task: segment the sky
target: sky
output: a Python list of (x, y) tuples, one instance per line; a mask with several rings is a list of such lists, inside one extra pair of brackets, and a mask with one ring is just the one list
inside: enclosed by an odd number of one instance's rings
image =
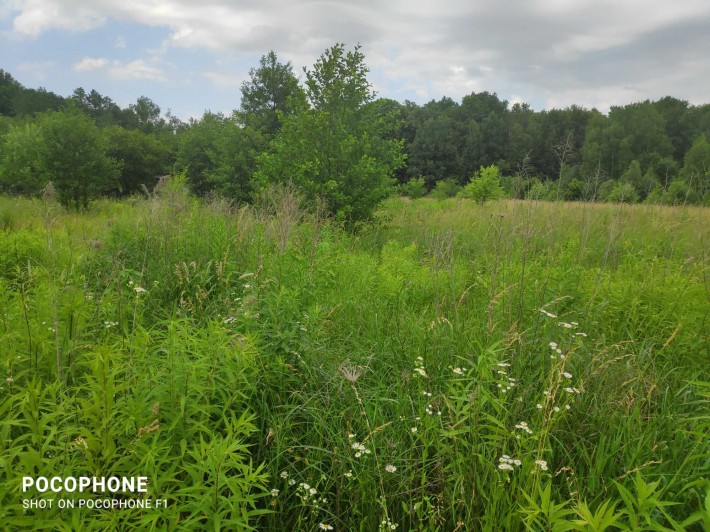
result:
[(274, 49), (281, 62), (291, 61), (295, 73), (303, 79), (303, 67), (310, 68), (323, 51), (335, 43), (360, 44), (370, 71), (369, 79), (378, 96), (421, 103), (447, 96), (458, 101), (470, 92), (493, 92), (510, 103), (526, 102), (535, 110), (581, 106), (607, 112), (609, 107), (671, 95), (696, 105), (710, 102), (710, 2), (706, 0), (405, 0), (341, 0), (319, 1), (247, 0), (0, 0), (0, 66), (28, 88), (41, 87), (67, 97), (77, 88), (94, 89), (124, 107), (144, 95), (179, 118), (199, 117), (206, 111), (229, 113), (240, 106), (240, 87), (263, 55)]

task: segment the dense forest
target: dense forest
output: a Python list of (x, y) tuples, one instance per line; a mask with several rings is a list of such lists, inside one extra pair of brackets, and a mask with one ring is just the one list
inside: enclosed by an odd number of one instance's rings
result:
[(611, 108), (608, 114), (579, 107), (534, 111), (526, 104), (510, 104), (492, 92), (471, 93), (458, 102), (447, 97), (421, 105), (376, 97), (367, 79), (368, 70), (358, 46), (351, 51), (339, 44), (325, 51), (315, 65), (299, 79), (290, 63), (281, 63), (274, 52), (264, 55), (241, 88), (240, 106), (228, 115), (208, 111), (200, 118), (184, 122), (144, 96), (124, 109), (100, 93), (79, 88), (66, 98), (43, 89), (25, 88), (7, 72), (0, 69), (0, 192), (28, 195), (38, 194), (50, 181), (64, 205), (82, 209), (97, 195), (123, 196), (153, 189), (162, 174), (183, 175), (193, 194), (213, 194), (248, 202), (264, 184), (288, 180), (296, 182), (309, 195), (322, 197), (334, 215), (351, 221), (369, 217), (374, 206), (397, 185), (401, 193), (414, 197), (430, 193), (437, 197), (460, 195), (470, 181), (492, 175), (497, 182), (481, 198), (503, 195), (515, 198), (706, 204), (710, 201), (710, 104), (696, 106), (670, 96)]

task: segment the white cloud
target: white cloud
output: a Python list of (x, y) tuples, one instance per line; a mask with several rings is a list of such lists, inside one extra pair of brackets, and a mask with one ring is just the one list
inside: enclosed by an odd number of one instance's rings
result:
[(123, 63), (119, 61), (112, 62), (107, 72), (111, 78), (118, 80), (145, 80), (165, 82), (169, 79), (159, 68), (148, 65), (144, 60), (135, 60), (128, 63)]
[(88, 71), (92, 70), (99, 69), (105, 66), (109, 63), (108, 59), (104, 58), (97, 58), (85, 57), (78, 63), (74, 64), (74, 70), (78, 72)]
[[(180, 62), (186, 50), (208, 50), (217, 59), (225, 57), (254, 58), (274, 48), (282, 59), (293, 61), (296, 73), (303, 66), (311, 66), (322, 50), (336, 42), (361, 43), (378, 89), (389, 97), (439, 98), (443, 95), (459, 98), (472, 91), (497, 91), (502, 98), (531, 101), (534, 106), (579, 104), (610, 105), (626, 98), (640, 99), (668, 93), (692, 100), (710, 95), (710, 67), (705, 51), (710, 48), (710, 4), (705, 0), (670, 2), (663, 0), (548, 0), (479, 2), (404, 0), (326, 0), (305, 3), (280, 0), (160, 0), (10, 0), (11, 7), (0, 12), (13, 18), (13, 31), (19, 35), (36, 36), (52, 28), (79, 32), (97, 27), (112, 19), (168, 31), (168, 38), (148, 61), (102, 65), (114, 79), (167, 80), (160, 67), (168, 54), (178, 49), (172, 60)], [(198, 67), (216, 87), (237, 87), (242, 80), (215, 60), (215, 65)], [(121, 37), (114, 42), (115, 48), (126, 46)]]
[(119, 49), (125, 49), (127, 46), (125, 39), (122, 37), (118, 37), (114, 42), (114, 48)]

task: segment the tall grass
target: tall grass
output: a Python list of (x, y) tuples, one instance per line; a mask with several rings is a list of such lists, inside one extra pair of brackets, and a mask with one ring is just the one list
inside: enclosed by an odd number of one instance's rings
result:
[[(290, 189), (275, 191), (253, 209), (192, 199), (177, 188), (155, 198), (97, 204), (88, 215), (66, 214), (47, 203), (2, 199), (0, 259), (2, 354), (0, 518), (18, 527), (153, 528), (294, 529), (511, 530), (699, 529), (710, 524), (708, 257), (710, 215), (705, 209), (502, 201), (479, 206), (465, 200), (388, 200), (375, 223), (349, 235), (323, 220)], [(108, 511), (23, 510), (19, 478), (28, 475), (149, 476), (150, 496), (170, 500), (168, 509)]]

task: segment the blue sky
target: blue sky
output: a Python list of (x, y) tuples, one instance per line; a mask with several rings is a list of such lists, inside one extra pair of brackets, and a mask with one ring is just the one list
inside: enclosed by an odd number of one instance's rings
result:
[(310, 67), (324, 49), (336, 42), (361, 43), (374, 87), (381, 96), (421, 103), (446, 96), (458, 99), (472, 92), (490, 91), (511, 102), (525, 101), (538, 110), (575, 104), (607, 111), (610, 106), (670, 95), (698, 104), (710, 101), (710, 2), (695, 0), (674, 3), (655, 0), (484, 0), (465, 2), (458, 0), (420, 1), (389, 0), (292, 2), (273, 0), (0, 0), (0, 65), (27, 87), (43, 87), (66, 96), (78, 87), (95, 89), (124, 107), (144, 95), (181, 118), (198, 117), (206, 110), (228, 113), (239, 106), (239, 88), (261, 56), (273, 48), (282, 61), (291, 61), (297, 74)]

